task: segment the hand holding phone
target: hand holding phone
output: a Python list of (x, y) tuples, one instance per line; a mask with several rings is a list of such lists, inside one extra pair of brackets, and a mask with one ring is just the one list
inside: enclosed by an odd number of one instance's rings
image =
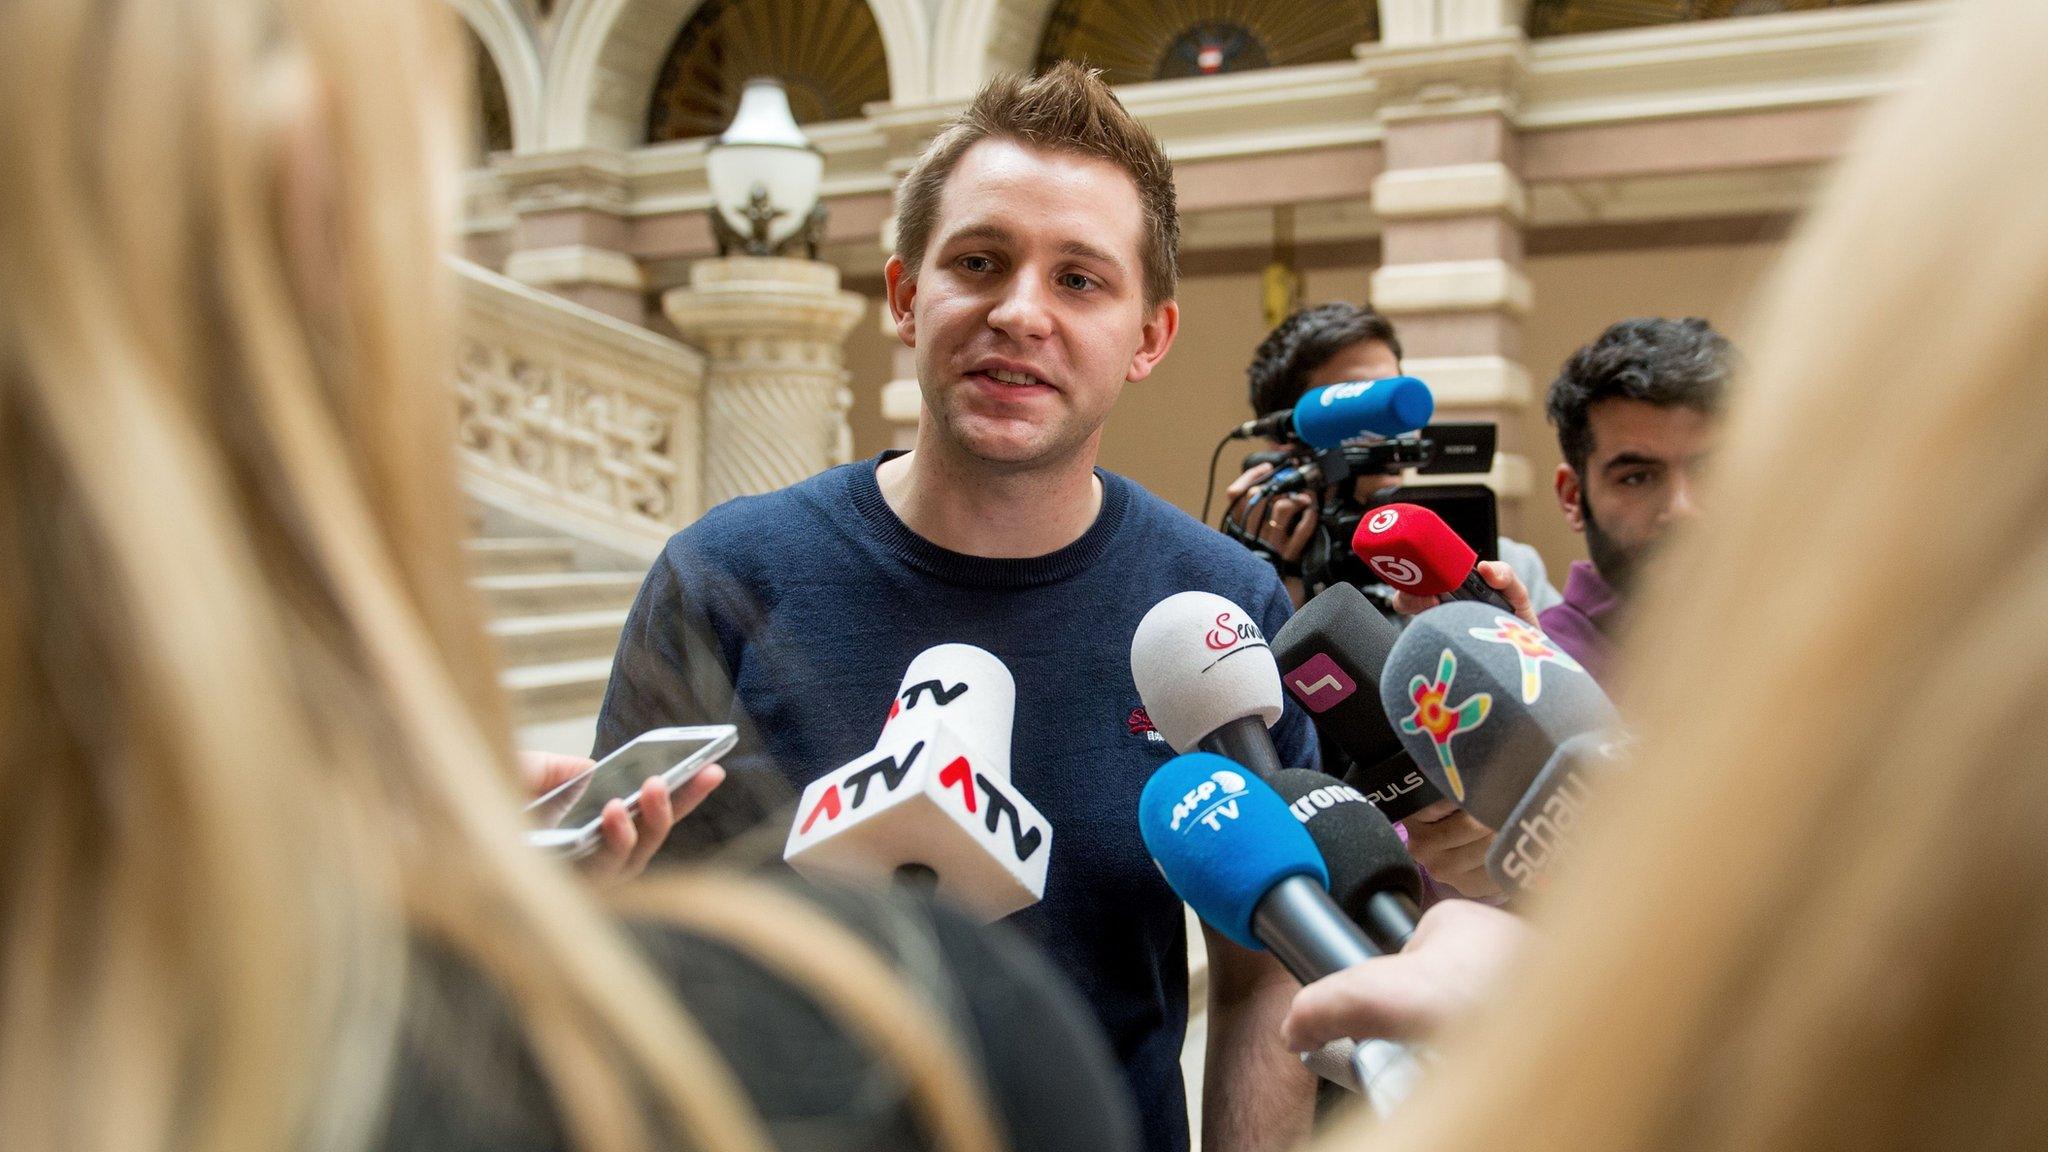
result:
[(736, 730), (730, 725), (658, 729), (641, 735), (596, 764), (578, 758), (523, 754), (522, 762), (538, 796), (527, 809), (537, 826), (527, 837), (534, 846), (572, 858), (584, 858), (586, 870), (622, 876), (640, 872), (674, 822), (696, 807), (724, 777), (712, 762), (736, 744)]

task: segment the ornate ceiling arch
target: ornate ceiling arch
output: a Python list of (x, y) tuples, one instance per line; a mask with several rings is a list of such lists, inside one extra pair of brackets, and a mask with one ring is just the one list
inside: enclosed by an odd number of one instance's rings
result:
[[(658, 78), (680, 32), (707, 0), (557, 0), (559, 26), (548, 62), (546, 142), (551, 150), (587, 147), (635, 148), (645, 143), (649, 107)], [(900, 102), (920, 100), (928, 93), (929, 30), (922, 0), (863, 0), (881, 36), (890, 98)], [(784, 5), (803, 15), (814, 6), (782, 0)]]
[(798, 123), (858, 118), (864, 105), (889, 96), (884, 46), (876, 20), (864, 0), (704, 0), (676, 36), (656, 80), (647, 112), (648, 143), (717, 135), (731, 120), (746, 80), (757, 75), (781, 79)]
[(1351, 59), (1354, 45), (1379, 38), (1377, 0), (1346, 0), (1336, 3), (1311, 0), (1056, 0), (1046, 17), (1035, 64), (1038, 68), (1065, 58), (1101, 69), (1112, 85), (1200, 76), (1278, 66)]
[[(540, 147), (544, 105), (542, 71), (539, 54), (527, 23), (514, 0), (456, 0), (455, 6), (484, 52), (477, 69), (476, 82), (481, 101), (482, 131), (494, 150), (500, 147), (526, 151)], [(498, 87), (495, 99), (502, 104), (503, 125), (493, 124), (500, 110), (493, 107), (492, 82)]]
[(1531, 37), (1537, 37), (1650, 26), (1710, 19), (1861, 6), (1895, 0), (1532, 0), (1528, 26)]

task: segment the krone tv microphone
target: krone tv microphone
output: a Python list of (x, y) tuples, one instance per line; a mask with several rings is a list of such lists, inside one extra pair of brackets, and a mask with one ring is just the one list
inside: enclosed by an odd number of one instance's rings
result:
[[(984, 919), (995, 920), (1042, 899), (1051, 849), (1052, 828), (1010, 781), (1008, 746), (1015, 687), (1008, 670), (992, 654), (963, 645), (944, 645), (915, 658), (877, 748), (810, 783), (801, 796), (783, 857), (797, 872), (810, 877), (847, 876), (918, 878), (941, 897)], [(1001, 757), (987, 727), (970, 734), (960, 723), (989, 720), (989, 701), (1000, 702)]]
[(1382, 701), (1413, 758), (1438, 789), (1489, 828), (1500, 830), (1562, 743), (1585, 732), (1616, 729), (1619, 721), (1611, 702), (1579, 664), (1542, 631), (1507, 612), (1476, 603), (1452, 601), (1417, 615), (1394, 646), (1380, 682)]
[[(1270, 951), (1297, 980), (1308, 983), (1378, 956), (1381, 952), (1335, 903), (1326, 889), (1329, 874), (1312, 838), (1272, 788), (1222, 756), (1197, 751), (1176, 757), (1155, 772), (1140, 795), (1140, 836), (1170, 886), (1205, 923), (1244, 948)], [(1391, 1107), (1419, 1075), (1415, 1060), (1404, 1047), (1377, 1041), (1357, 1047), (1350, 1060), (1357, 1086), (1381, 1112)]]
[(1303, 604), (1271, 641), (1286, 691), (1305, 707), (1317, 730), (1343, 751), (1353, 764), (1343, 778), (1367, 796), (1391, 820), (1399, 820), (1442, 798), (1418, 770), (1390, 723), (1380, 697), (1379, 678), (1401, 631), (1375, 608), (1355, 586), (1340, 581)]
[(1434, 398), (1425, 382), (1406, 375), (1371, 381), (1344, 382), (1308, 390), (1292, 408), (1240, 424), (1232, 433), (1232, 438), (1264, 437), (1296, 440), (1318, 450), (1334, 449), (1346, 441), (1370, 434), (1385, 437), (1398, 436), (1426, 426), (1434, 412)]
[(1353, 787), (1326, 774), (1308, 769), (1287, 769), (1268, 781), (1315, 842), (1329, 874), (1328, 890), (1335, 901), (1383, 954), (1398, 952), (1415, 932), (1423, 890), (1421, 875), (1391, 822)]
[(1227, 599), (1209, 592), (1187, 591), (1162, 599), (1142, 618), (1134, 634), (1131, 650), (1132, 675), (1147, 714), (1160, 734), (1177, 753), (1199, 748), (1227, 756), (1263, 777), (1283, 768), (1268, 729), (1279, 720), (1285, 707), (1278, 672), (1270, 647), (1252, 616)]
[(1359, 523), (1352, 538), (1352, 550), (1375, 574), (1397, 589), (1419, 596), (1446, 596), (1453, 600), (1478, 601), (1506, 611), (1513, 611), (1499, 592), (1486, 583), (1476, 568), (1479, 554), (1433, 511), (1415, 504), (1393, 503), (1371, 509)]
[(1561, 744), (1499, 829), (1498, 835), (1485, 860), (1490, 874), (1503, 890), (1514, 893), (1543, 891), (1571, 857), (1580, 833), (1579, 828), (1593, 789), (1621, 766), (1623, 741), (1606, 732), (1593, 730), (1572, 738)]

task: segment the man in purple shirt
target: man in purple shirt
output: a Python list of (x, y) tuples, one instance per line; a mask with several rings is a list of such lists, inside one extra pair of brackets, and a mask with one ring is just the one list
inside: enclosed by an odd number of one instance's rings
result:
[(1649, 319), (1623, 320), (1571, 356), (1549, 390), (1547, 407), (1564, 459), (1554, 475), (1558, 501), (1572, 529), (1585, 535), (1591, 560), (1571, 564), (1562, 602), (1540, 613), (1545, 632), (1605, 685), (1614, 671), (1614, 640), (1643, 566), (1674, 529), (1695, 515), (1698, 472), (1709, 450), (1735, 354), (1730, 343), (1701, 319)]

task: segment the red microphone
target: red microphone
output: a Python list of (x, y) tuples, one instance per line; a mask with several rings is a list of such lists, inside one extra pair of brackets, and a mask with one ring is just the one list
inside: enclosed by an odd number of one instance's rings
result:
[(1437, 596), (1481, 602), (1512, 612), (1504, 598), (1482, 579), (1476, 569), (1477, 553), (1432, 510), (1414, 504), (1394, 503), (1374, 508), (1360, 521), (1352, 540), (1352, 550), (1378, 576), (1396, 589), (1420, 596)]

